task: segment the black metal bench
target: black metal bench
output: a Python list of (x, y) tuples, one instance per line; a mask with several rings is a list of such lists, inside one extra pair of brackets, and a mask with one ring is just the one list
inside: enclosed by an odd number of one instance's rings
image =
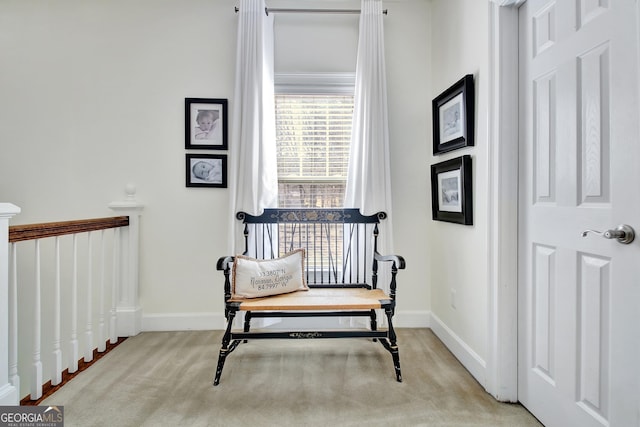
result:
[[(304, 248), (306, 252), (305, 269), (304, 273), (310, 290), (257, 298), (232, 298), (231, 275), (234, 256), (221, 257), (217, 263), (217, 269), (224, 272), (224, 300), (227, 325), (222, 341), (214, 382), (218, 386), (226, 358), (241, 343), (249, 339), (366, 338), (377, 340), (391, 353), (397, 381), (402, 382), (398, 349), (392, 319), (395, 311), (396, 297), (396, 277), (398, 270), (406, 268), (403, 257), (396, 255), (382, 255), (378, 253), (377, 244), (379, 231), (378, 224), (388, 216), (383, 212), (368, 216), (360, 214), (359, 209), (265, 209), (262, 215), (254, 216), (240, 211), (235, 217), (244, 223), (245, 254), (260, 259), (277, 258), (294, 249)], [(341, 317), (367, 317), (370, 321), (370, 329), (342, 329), (315, 331), (251, 331), (251, 319), (258, 318), (312, 317)], [(390, 279), (388, 294), (377, 287), (380, 265), (389, 265)], [(233, 330), (233, 322), (239, 310), (246, 312), (243, 331)], [(387, 319), (387, 328), (378, 331), (376, 309), (383, 309)]]

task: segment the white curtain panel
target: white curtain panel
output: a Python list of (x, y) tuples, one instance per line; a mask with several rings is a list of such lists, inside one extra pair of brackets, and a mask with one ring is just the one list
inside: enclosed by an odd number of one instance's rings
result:
[(236, 254), (244, 250), (241, 224), (235, 218), (235, 212), (244, 211), (254, 215), (261, 213), (264, 208), (276, 207), (278, 195), (275, 125), (273, 46), (274, 40), (273, 17), (265, 14), (265, 0), (241, 0), (239, 6), (237, 41), (236, 76), (234, 96), (232, 100), (233, 110), (232, 140), (230, 150), (230, 176), (229, 183), (231, 199), (230, 231), (231, 253)]
[[(373, 214), (380, 211), (387, 212), (388, 218), (381, 223), (378, 250), (383, 255), (393, 253), (391, 184), (390, 177), (388, 117), (384, 44), (383, 13), (381, 0), (362, 0), (361, 7), (356, 73), (353, 125), (350, 156), (345, 197), (345, 207), (358, 207), (363, 214)], [(379, 276), (378, 287), (388, 291), (390, 275), (384, 274)]]
[[(385, 57), (384, 48), (383, 13), (381, 0), (362, 0), (360, 17), (354, 101), (354, 111), (349, 164), (345, 196), (345, 207), (360, 208), (361, 212), (368, 215), (383, 211), (389, 216), (379, 226), (378, 252), (384, 255), (393, 253), (391, 184), (390, 179), (389, 144)], [(388, 266), (379, 266), (378, 287), (388, 292), (391, 275)], [(366, 326), (364, 318), (343, 318), (352, 326)], [(383, 313), (378, 310), (378, 325), (383, 327), (387, 324)]]

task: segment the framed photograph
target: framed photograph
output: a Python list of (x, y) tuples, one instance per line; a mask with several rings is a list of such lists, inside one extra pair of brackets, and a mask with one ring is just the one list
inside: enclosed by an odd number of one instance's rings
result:
[(186, 154), (186, 187), (204, 187), (227, 188), (227, 155), (201, 154)]
[(432, 215), (434, 220), (444, 221), (468, 225), (473, 225), (472, 170), (472, 160), (469, 154), (456, 158), (435, 164), (431, 166)]
[(474, 82), (473, 75), (468, 74), (437, 97), (432, 101), (433, 121), (433, 154), (436, 155), (464, 147), (474, 145)]
[(203, 149), (228, 150), (228, 99), (198, 98), (185, 98), (185, 149)]

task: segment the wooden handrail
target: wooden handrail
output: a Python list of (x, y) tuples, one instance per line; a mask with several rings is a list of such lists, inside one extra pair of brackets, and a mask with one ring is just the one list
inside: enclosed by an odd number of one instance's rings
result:
[(127, 226), (129, 225), (129, 216), (120, 216), (118, 217), (112, 217), (55, 222), (9, 226), (9, 242), (14, 242), (39, 239), (57, 236), (87, 232)]

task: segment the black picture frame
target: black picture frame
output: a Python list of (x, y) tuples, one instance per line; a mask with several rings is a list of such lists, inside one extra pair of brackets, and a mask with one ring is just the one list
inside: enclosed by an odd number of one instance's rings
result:
[(185, 98), (185, 149), (228, 150), (228, 99), (206, 98)]
[(198, 154), (188, 153), (186, 156), (186, 162), (185, 166), (186, 174), (186, 187), (219, 188), (227, 188), (227, 155), (219, 154)]
[(443, 221), (457, 223), (467, 225), (473, 225), (473, 206), (472, 183), (472, 158), (468, 155), (464, 155), (459, 157), (438, 163), (431, 166), (431, 185), (432, 207), (432, 216), (433, 220)]
[(432, 100), (433, 139), (433, 154), (437, 155), (468, 146), (474, 146), (474, 108), (475, 96), (473, 75), (468, 74)]

